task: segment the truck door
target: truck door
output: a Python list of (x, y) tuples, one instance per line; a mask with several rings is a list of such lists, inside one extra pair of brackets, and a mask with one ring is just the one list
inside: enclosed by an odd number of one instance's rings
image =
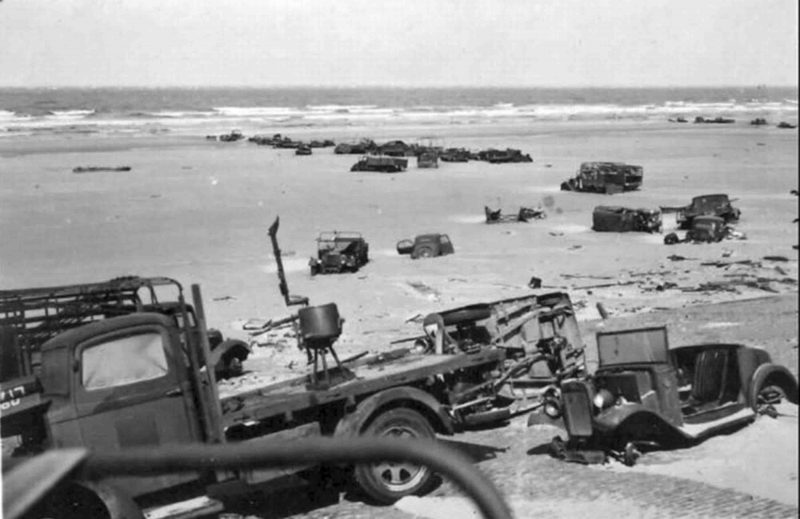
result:
[[(140, 314), (106, 320), (102, 332), (79, 343), (75, 350), (74, 398), (77, 418), (84, 445), (91, 448), (115, 450), (122, 448), (170, 444), (183, 444), (202, 440), (198, 414), (192, 392), (187, 365), (184, 360), (177, 330), (166, 317), (154, 314)], [(125, 479), (125, 488), (135, 495), (170, 486), (193, 478), (193, 475)]]

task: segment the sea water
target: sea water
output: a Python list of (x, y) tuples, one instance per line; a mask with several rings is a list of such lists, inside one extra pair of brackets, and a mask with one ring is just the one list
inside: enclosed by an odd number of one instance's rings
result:
[(161, 133), (198, 134), (239, 129), (250, 133), (287, 128), (376, 127), (388, 125), (468, 125), (488, 122), (587, 121), (625, 120), (658, 121), (683, 117), (691, 121), (695, 116), (712, 117), (767, 118), (770, 122), (782, 120), (797, 122), (797, 87), (758, 87), (748, 88), (383, 88), (0, 88), (0, 137), (26, 134), (61, 133)]

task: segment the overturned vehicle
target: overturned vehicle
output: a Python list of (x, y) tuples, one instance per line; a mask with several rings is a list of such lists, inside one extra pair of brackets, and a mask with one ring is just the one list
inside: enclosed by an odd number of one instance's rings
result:
[(654, 210), (641, 208), (637, 209), (632, 209), (616, 206), (596, 206), (593, 212), (593, 223), (592, 230), (599, 232), (638, 232), (657, 233), (662, 231), (662, 219), (660, 210)]
[(492, 224), (510, 222), (527, 222), (534, 219), (543, 219), (547, 217), (545, 210), (541, 208), (534, 208), (521, 206), (517, 213), (509, 214), (502, 214), (502, 209), (492, 210), (487, 206), (484, 207), (486, 222), (488, 224)]
[(317, 239), (317, 257), (309, 259), (310, 275), (347, 272), (356, 272), (369, 261), (369, 245), (359, 232), (340, 232), (322, 232)]
[(798, 403), (798, 381), (786, 367), (773, 364), (768, 353), (761, 349), (735, 344), (704, 344), (669, 348), (666, 326), (597, 333), (598, 370), (588, 379), (565, 380), (560, 386), (563, 418), (568, 437), (566, 441), (556, 436), (551, 444), (551, 453), (564, 460), (585, 463), (603, 463), (609, 454), (632, 466), (643, 450), (686, 446), (712, 435), (754, 421), (759, 414), (777, 415), (773, 405), (785, 400)]
[(561, 191), (595, 192), (611, 194), (640, 189), (643, 179), (643, 167), (636, 165), (632, 165), (616, 162), (583, 162), (575, 178), (569, 179), (561, 184)]

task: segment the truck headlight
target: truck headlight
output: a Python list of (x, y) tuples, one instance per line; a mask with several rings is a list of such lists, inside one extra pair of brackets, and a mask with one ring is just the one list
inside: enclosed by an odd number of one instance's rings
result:
[(613, 405), (614, 401), (614, 397), (609, 391), (605, 389), (600, 389), (595, 395), (593, 399), (593, 404), (598, 410), (602, 410), (607, 408)]

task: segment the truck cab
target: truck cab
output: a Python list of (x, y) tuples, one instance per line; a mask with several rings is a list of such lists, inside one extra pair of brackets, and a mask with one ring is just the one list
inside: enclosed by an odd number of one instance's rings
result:
[[(196, 391), (200, 384), (209, 385), (209, 381), (199, 379), (193, 384), (187, 350), (175, 321), (159, 313), (138, 313), (100, 321), (66, 331), (45, 343), (41, 348), (42, 368), (36, 383), (15, 381), (3, 385), (5, 397), (3, 403), (3, 440), (16, 445), (15, 454), (37, 453), (50, 448), (89, 447), (94, 449), (113, 451), (129, 447), (155, 446), (207, 441), (208, 437), (200, 417), (209, 414), (197, 411), (209, 401)], [(131, 497), (173, 486), (197, 478), (193, 473), (145, 478), (132, 478), (119, 482)]]

